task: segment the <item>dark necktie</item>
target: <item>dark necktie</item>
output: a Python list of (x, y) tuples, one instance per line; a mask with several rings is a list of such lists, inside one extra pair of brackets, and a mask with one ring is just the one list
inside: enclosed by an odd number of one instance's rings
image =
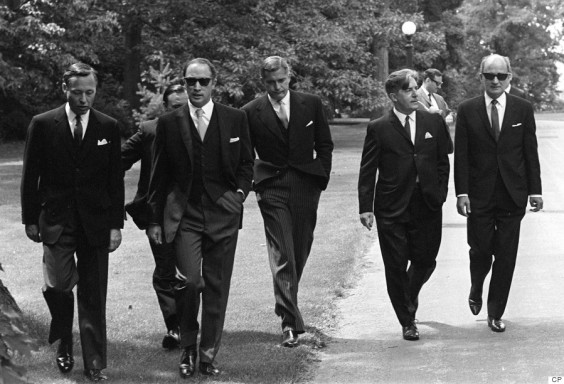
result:
[(281, 100), (279, 103), (279, 109), (278, 116), (282, 123), (285, 129), (286, 128), (287, 129), (288, 128), (289, 120), (284, 107), (284, 104)]
[(80, 115), (76, 115), (76, 122), (74, 130), (74, 142), (76, 147), (79, 148), (81, 144), (82, 140), (83, 132), (83, 128), (81, 123), (81, 119)]
[(409, 116), (406, 116), (405, 124), (404, 127), (411, 141), (411, 132), (409, 120)]
[(497, 105), (498, 101), (494, 99), (491, 103), (491, 122), (492, 128), (496, 141), (498, 140), (500, 133), (499, 117), (498, 112), (496, 105)]
[(432, 102), (431, 93), (428, 93), (429, 101), (429, 102), (432, 106)]

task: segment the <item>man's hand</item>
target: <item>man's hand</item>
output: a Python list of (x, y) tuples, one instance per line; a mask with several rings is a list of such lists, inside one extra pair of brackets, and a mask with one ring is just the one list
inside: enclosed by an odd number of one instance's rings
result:
[(360, 214), (360, 220), (363, 226), (365, 226), (369, 231), (372, 228), (374, 220), (374, 216), (373, 212), (365, 212)]
[(468, 217), (471, 212), (470, 201), (468, 196), (461, 196), (457, 198), (457, 205), (456, 203), (457, 209), (459, 214), (463, 216)]
[(158, 245), (162, 244), (162, 231), (160, 225), (151, 225), (146, 229), (146, 234), (151, 242)]
[(532, 197), (532, 195), (529, 199), (530, 204), (532, 208), (529, 210), (533, 212), (537, 212), (542, 209), (543, 209), (543, 201), (542, 197)]
[(110, 232), (110, 241), (108, 249), (110, 253), (116, 250), (120, 245), (122, 240), (121, 231), (120, 229), (111, 229)]
[(41, 238), (38, 225), (34, 224), (30, 225), (26, 225), (25, 228), (26, 234), (28, 238), (35, 242), (41, 242)]

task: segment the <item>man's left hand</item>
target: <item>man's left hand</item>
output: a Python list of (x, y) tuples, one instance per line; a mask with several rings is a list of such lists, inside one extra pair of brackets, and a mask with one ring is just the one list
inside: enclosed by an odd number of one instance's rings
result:
[(532, 212), (536, 212), (542, 209), (543, 209), (543, 201), (542, 197), (535, 197), (531, 196), (529, 200), (530, 204), (532, 208), (530, 209)]
[(122, 238), (120, 229), (111, 229), (110, 232), (110, 243), (108, 249), (110, 253), (114, 251), (120, 246)]

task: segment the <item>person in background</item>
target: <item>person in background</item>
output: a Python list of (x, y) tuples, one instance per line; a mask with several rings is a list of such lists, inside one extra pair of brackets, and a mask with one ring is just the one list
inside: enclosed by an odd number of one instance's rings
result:
[[(132, 218), (139, 229), (146, 230), (149, 224), (149, 219), (147, 209), (147, 194), (150, 176), (153, 144), (156, 132), (157, 118), (140, 123), (138, 132), (129, 138), (121, 147), (121, 157), (123, 172), (129, 170), (137, 161), (141, 160), (140, 174), (135, 198), (130, 203), (126, 204), (125, 209)], [(153, 275), (153, 285), (164, 320), (167, 332), (162, 341), (162, 347), (169, 350), (178, 348), (180, 339), (178, 318), (176, 308), (174, 288), (175, 282), (175, 265), (176, 261), (173, 247), (170, 243), (156, 244), (149, 241), (155, 264)], [(174, 83), (166, 87), (163, 96), (163, 102), (165, 113), (188, 104), (188, 96), (185, 89), (181, 84)]]
[(120, 131), (116, 120), (92, 108), (97, 88), (97, 73), (91, 66), (76, 62), (64, 73), (62, 88), (67, 100), (64, 105), (34, 117), (28, 129), (25, 149), (21, 187), (22, 218), (27, 236), (34, 241), (43, 243), (43, 264), (44, 280), (43, 293), (52, 317), (49, 335), (49, 344), (60, 340), (56, 356), (56, 365), (62, 373), (69, 373), (74, 367), (73, 347), (74, 286), (78, 285), (77, 294), (79, 326), (85, 377), (94, 382), (108, 379), (101, 371), (107, 367), (106, 308), (109, 252), (115, 251), (120, 246), (124, 215), (124, 188), (120, 160)]

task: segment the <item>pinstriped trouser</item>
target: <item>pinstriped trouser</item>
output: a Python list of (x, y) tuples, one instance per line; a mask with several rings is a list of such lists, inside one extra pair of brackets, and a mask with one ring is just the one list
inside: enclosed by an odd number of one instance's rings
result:
[(298, 287), (313, 241), (313, 235), (317, 218), (317, 210), (321, 191), (312, 177), (291, 169), (289, 169), (279, 177), (269, 180), (257, 188), (257, 200), (264, 222), (267, 246), (274, 287), (275, 303), (275, 313), (282, 318), (282, 331), (293, 329), (296, 333), (304, 333), (304, 323), (298, 307)]

